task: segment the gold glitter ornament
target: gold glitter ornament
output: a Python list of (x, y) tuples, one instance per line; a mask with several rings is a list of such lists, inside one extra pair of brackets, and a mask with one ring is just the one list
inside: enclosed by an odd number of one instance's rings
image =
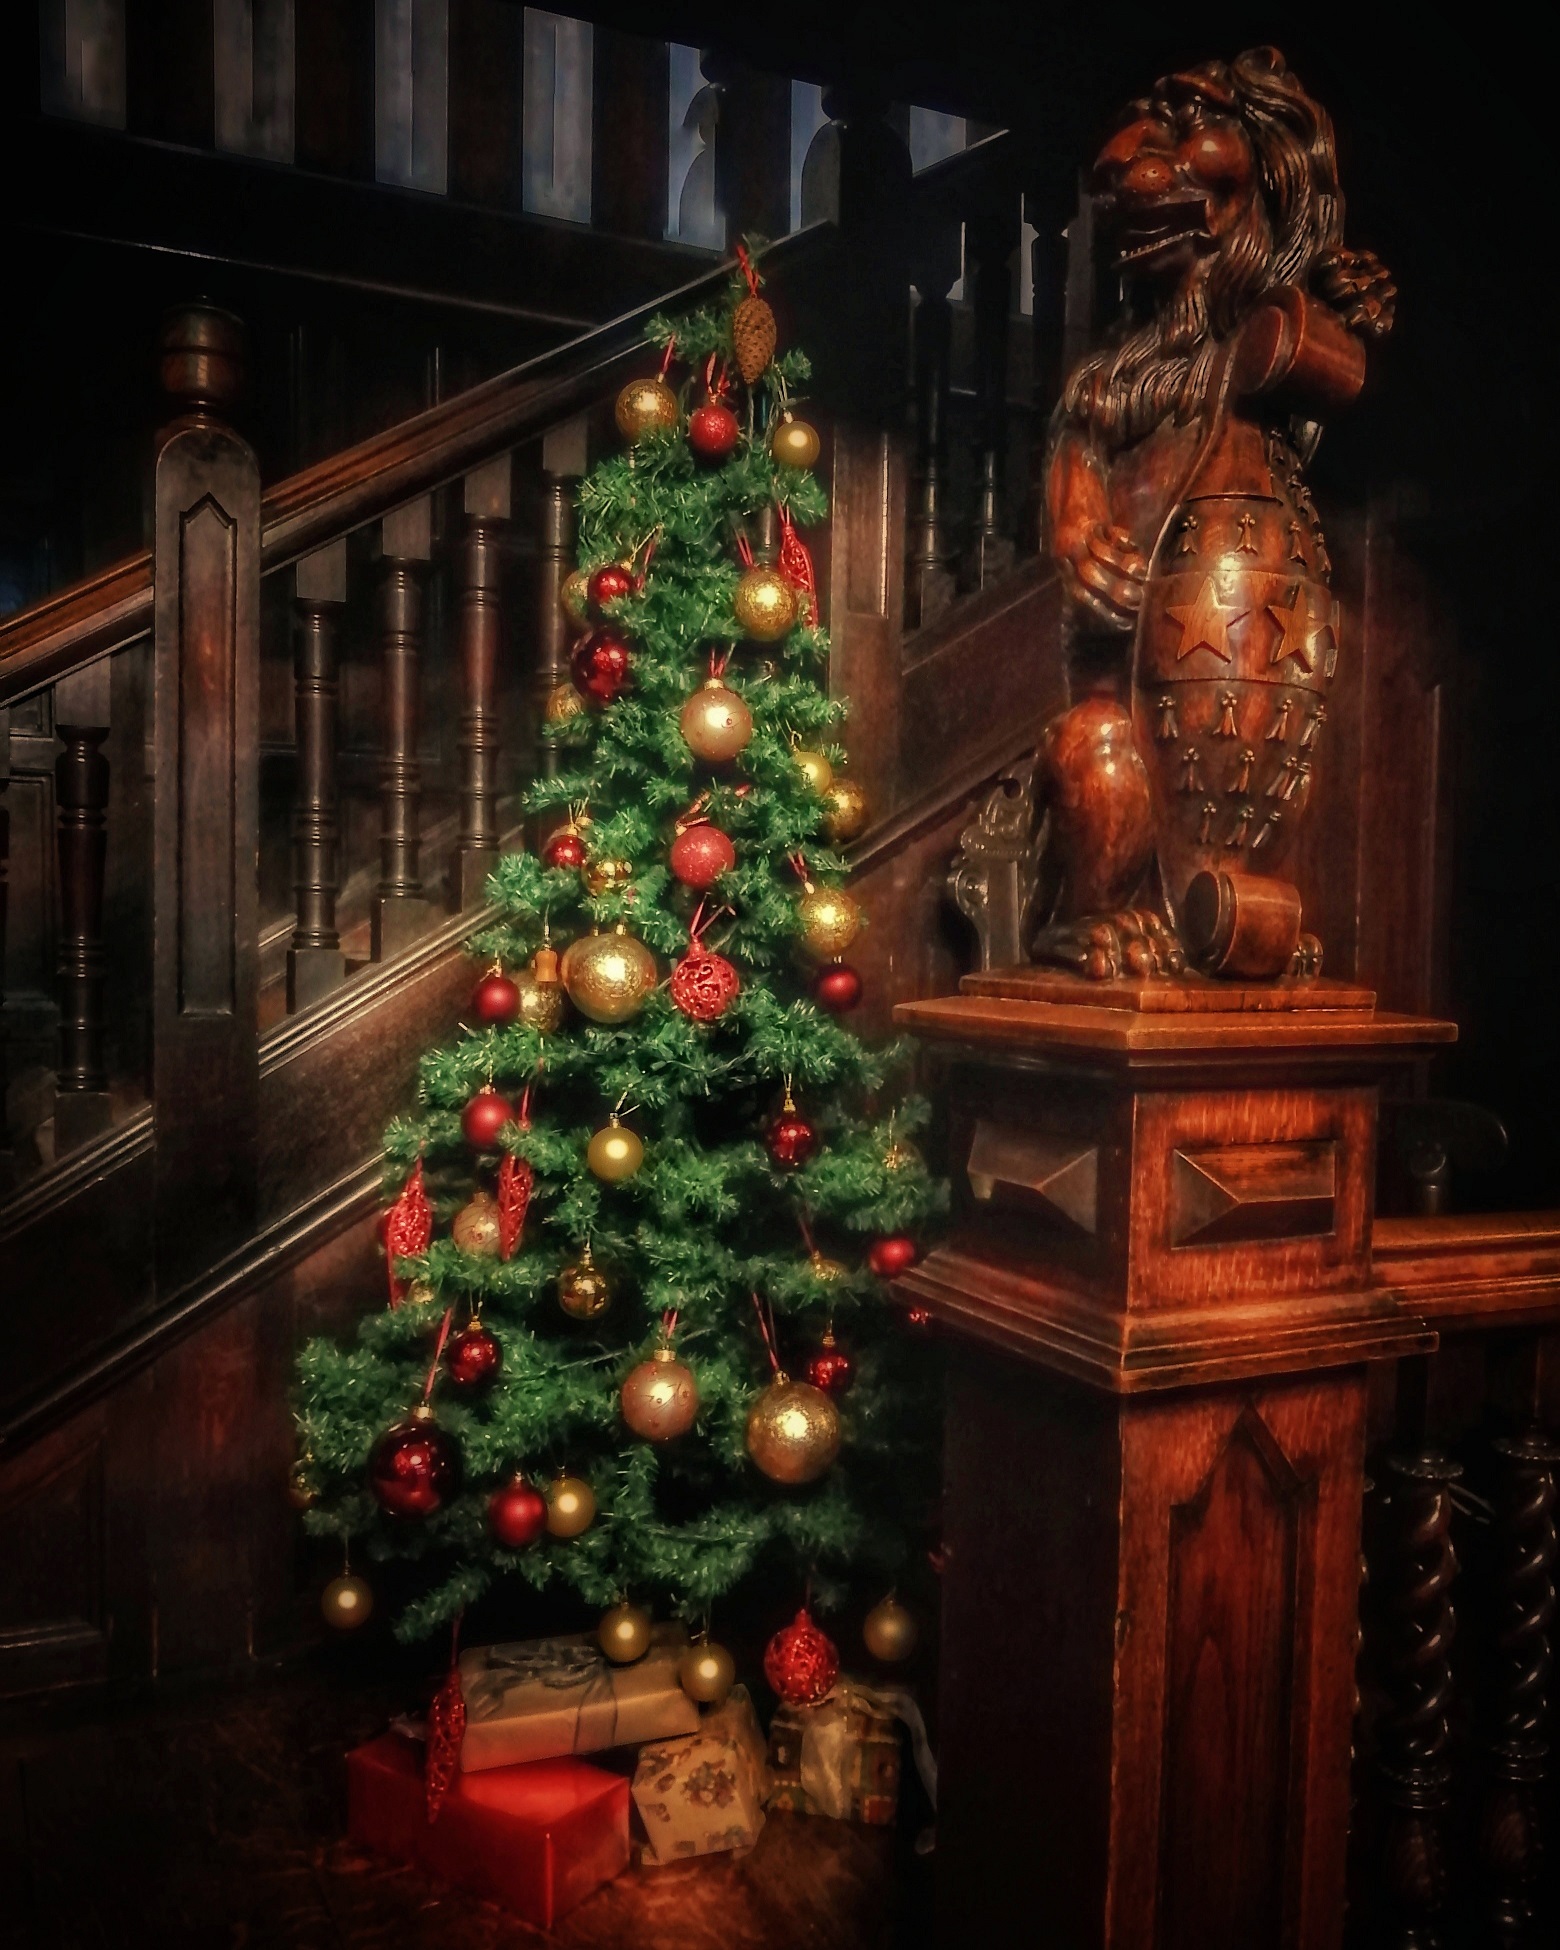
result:
[(868, 822), (869, 810), (866, 795), (856, 782), (836, 774), (824, 794), (826, 805), (824, 824), (827, 836), (835, 846), (847, 845), (861, 834)]
[(753, 732), (752, 716), (744, 700), (720, 679), (711, 677), (686, 701), (680, 717), (681, 734), (695, 756), (711, 764), (725, 763), (739, 754), (750, 742)]
[(326, 1623), (336, 1630), (345, 1631), (355, 1630), (367, 1622), (374, 1608), (374, 1594), (367, 1581), (353, 1574), (346, 1574), (327, 1583), (321, 1595), (321, 1611)]
[(587, 1165), (596, 1176), (606, 1182), (619, 1182), (635, 1175), (643, 1163), (645, 1147), (635, 1132), (622, 1125), (614, 1112), (608, 1124), (594, 1133), (587, 1146)]
[(619, 392), (615, 407), (615, 417), (619, 430), (631, 444), (657, 431), (678, 427), (680, 416), (676, 395), (663, 379), (656, 377), (644, 377), (629, 381)]
[(498, 1206), (493, 1196), (484, 1190), (478, 1190), (456, 1216), (452, 1229), (455, 1244), (463, 1251), (484, 1258), (499, 1258), (501, 1250), (501, 1227)]
[(863, 1639), (872, 1657), (883, 1663), (896, 1663), (909, 1657), (918, 1641), (918, 1627), (914, 1615), (891, 1593), (869, 1611), (863, 1623)]
[(308, 1510), (318, 1499), (318, 1490), (310, 1473), (312, 1457), (300, 1458), (293, 1464), (289, 1473), (287, 1491), (288, 1499), (293, 1508), (300, 1511)]
[(696, 1702), (719, 1707), (730, 1692), (735, 1679), (735, 1665), (731, 1654), (722, 1646), (702, 1640), (690, 1646), (679, 1661), (678, 1678), (683, 1691)]
[(612, 1296), (610, 1282), (593, 1262), (588, 1241), (583, 1248), (576, 1264), (563, 1268), (558, 1280), (558, 1298), (563, 1311), (574, 1319), (585, 1320), (594, 1318), (603, 1312), (610, 1303)]
[(590, 619), (588, 596), (589, 572), (582, 568), (573, 571), (564, 580), (560, 589), (560, 603), (570, 620), (581, 626), (587, 624)]
[(653, 1442), (669, 1441), (685, 1433), (693, 1424), (700, 1408), (699, 1388), (692, 1372), (668, 1346), (658, 1347), (650, 1359), (638, 1364), (625, 1379), (620, 1392), (620, 1407), (625, 1423), (634, 1434)]
[(587, 861), (581, 872), (589, 895), (598, 896), (625, 886), (633, 877), (633, 868), (630, 862), (620, 858), (607, 857)]
[(426, 1305), (436, 1301), (437, 1295), (432, 1283), (424, 1279), (414, 1279), (407, 1289), (402, 1304), (407, 1306)]
[(609, 1661), (619, 1665), (633, 1663), (644, 1656), (651, 1642), (652, 1621), (648, 1613), (642, 1608), (623, 1602), (606, 1612), (598, 1625), (597, 1638), (603, 1652)]
[(854, 898), (842, 890), (809, 886), (800, 903), (800, 915), (803, 942), (808, 951), (819, 960), (831, 960), (843, 954), (855, 939), (860, 929), (860, 910)]
[(829, 1257), (815, 1249), (809, 1255), (809, 1270), (814, 1278), (827, 1283), (832, 1283), (846, 1276), (846, 1268), (842, 1263)]
[(811, 789), (821, 797), (827, 797), (832, 785), (834, 776), (831, 763), (823, 754), (810, 750), (795, 748), (792, 757)]
[(789, 1380), (782, 1372), (761, 1392), (749, 1413), (745, 1436), (748, 1453), (760, 1471), (772, 1480), (789, 1486), (813, 1482), (832, 1465), (840, 1448), (840, 1422), (837, 1408), (829, 1397), (809, 1382)]
[(544, 703), (543, 713), (544, 723), (553, 726), (561, 726), (583, 715), (587, 709), (585, 701), (571, 680), (554, 685), (548, 693)]
[(766, 565), (756, 564), (744, 572), (733, 593), (733, 610), (744, 635), (756, 642), (775, 642), (786, 636), (795, 625), (799, 608), (798, 593), (792, 584), (776, 570)]
[(594, 1521), (597, 1506), (593, 1491), (584, 1479), (560, 1473), (544, 1492), (547, 1508), (546, 1528), (550, 1535), (566, 1539), (581, 1535)]
[(821, 448), (819, 435), (811, 425), (796, 418), (788, 410), (782, 416), (771, 436), (770, 449), (773, 458), (781, 464), (800, 470), (811, 468), (818, 460)]
[(649, 949), (620, 923), (611, 933), (593, 932), (572, 942), (561, 960), (562, 982), (576, 1008), (593, 1022), (615, 1025), (637, 1015), (654, 989), (658, 978), (655, 958)]

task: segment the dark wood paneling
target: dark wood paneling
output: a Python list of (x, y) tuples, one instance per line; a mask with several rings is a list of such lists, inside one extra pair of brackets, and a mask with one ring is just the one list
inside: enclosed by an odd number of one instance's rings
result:
[(592, 222), (601, 229), (625, 235), (659, 239), (665, 235), (668, 216), (668, 114), (669, 56), (666, 42), (597, 25), (594, 36), (594, 106), (592, 176)]
[(451, 0), (449, 15), (448, 131), (450, 196), (504, 209), (519, 205), (522, 136), (521, 83), (522, 8), (499, 0)]
[(132, 133), (165, 142), (208, 148), (214, 140), (215, 110), (214, 28), (212, 0), (132, 0), (125, 11), (126, 107), (127, 127)]
[(295, 11), (295, 156), (300, 167), (372, 181), (374, 173), (374, 0), (305, 0)]
[(80, 1684), (106, 1675), (110, 1614), (105, 1588), (104, 1463), (104, 1416), (94, 1409), (39, 1444), (0, 1477), (0, 1561), (7, 1567), (0, 1583), (0, 1674), (24, 1669), (37, 1687)]

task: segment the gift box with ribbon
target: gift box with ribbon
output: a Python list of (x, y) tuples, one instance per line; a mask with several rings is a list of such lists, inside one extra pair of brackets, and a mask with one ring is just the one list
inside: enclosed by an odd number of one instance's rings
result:
[(654, 1627), (650, 1649), (633, 1665), (609, 1665), (592, 1638), (581, 1635), (476, 1648), (460, 1654), (459, 1669), (467, 1716), (461, 1751), (461, 1769), (473, 1771), (610, 1748), (695, 1732), (699, 1726), (699, 1709), (678, 1684), (677, 1668), (688, 1641), (682, 1626), (668, 1624)]
[(750, 1847), (762, 1829), (768, 1780), (763, 1734), (746, 1689), (738, 1685), (719, 1709), (706, 1716), (698, 1732), (683, 1738), (652, 1742), (641, 1749), (631, 1793), (648, 1837), (644, 1860), (659, 1865), (694, 1856)]
[(811, 1706), (780, 1705), (771, 1723), (767, 1758), (771, 1777), (769, 1808), (887, 1826), (897, 1813), (901, 1759), (900, 1723), (909, 1731), (918, 1770), (935, 1806), (935, 1769), (919, 1707), (901, 1687), (874, 1688), (843, 1675), (823, 1701)]

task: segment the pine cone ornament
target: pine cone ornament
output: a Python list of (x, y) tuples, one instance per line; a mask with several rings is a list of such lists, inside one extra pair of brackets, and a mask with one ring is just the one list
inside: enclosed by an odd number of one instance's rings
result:
[(742, 380), (750, 385), (759, 378), (769, 365), (776, 349), (777, 333), (773, 311), (765, 299), (753, 292), (737, 305), (732, 322), (732, 341), (736, 363)]

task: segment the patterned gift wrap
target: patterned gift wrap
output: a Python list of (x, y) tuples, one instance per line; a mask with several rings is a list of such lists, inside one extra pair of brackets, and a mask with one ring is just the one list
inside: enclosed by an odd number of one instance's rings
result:
[(844, 1678), (825, 1700), (814, 1706), (779, 1706), (771, 1724), (768, 1757), (772, 1784), (767, 1805), (772, 1809), (885, 1825), (892, 1823), (897, 1813), (901, 1764), (900, 1732), (895, 1710), (869, 1691)]
[(631, 1791), (648, 1837), (644, 1860), (658, 1865), (699, 1855), (751, 1847), (762, 1827), (768, 1781), (764, 1738), (746, 1689), (735, 1687), (723, 1706), (705, 1718), (698, 1733), (685, 1738), (656, 1742), (642, 1748)]

